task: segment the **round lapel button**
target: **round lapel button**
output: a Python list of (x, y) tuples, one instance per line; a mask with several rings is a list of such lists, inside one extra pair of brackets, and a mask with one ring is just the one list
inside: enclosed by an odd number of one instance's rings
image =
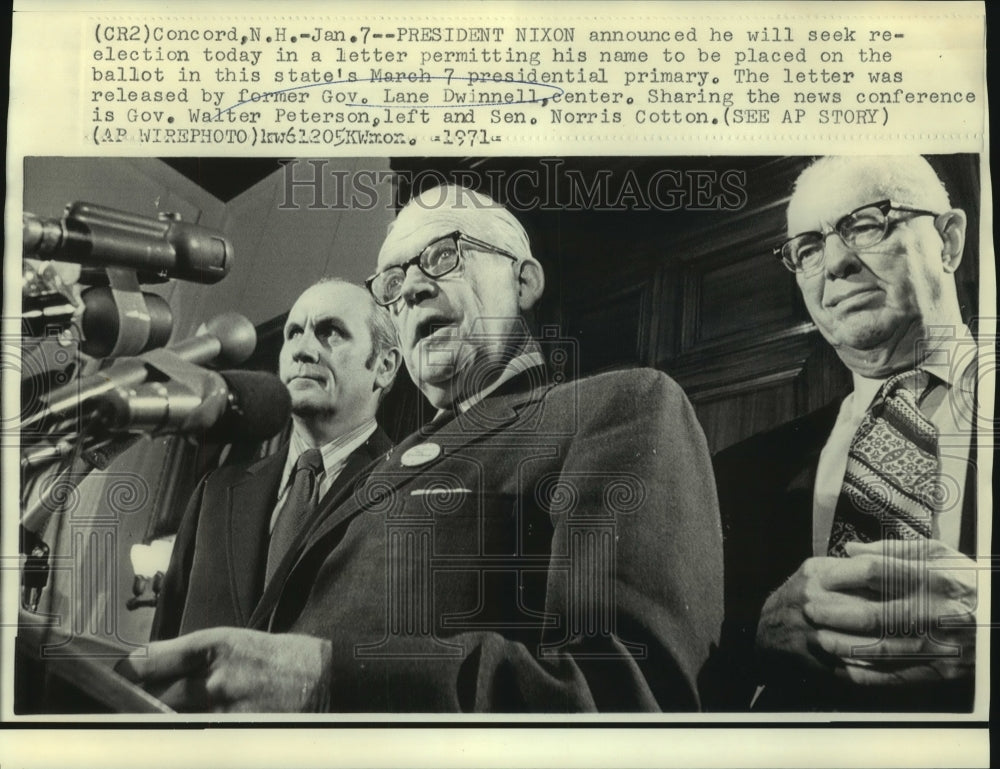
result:
[(414, 467), (422, 465), (432, 461), (440, 455), (442, 450), (440, 445), (432, 442), (426, 442), (412, 447), (402, 454), (400, 460), (401, 464), (406, 467)]

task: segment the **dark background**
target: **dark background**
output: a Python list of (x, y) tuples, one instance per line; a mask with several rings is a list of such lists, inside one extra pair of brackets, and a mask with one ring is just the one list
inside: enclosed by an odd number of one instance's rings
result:
[[(395, 187), (396, 203), (401, 206), (414, 192), (407, 183), (415, 178), (422, 188), (448, 181), (483, 180), (480, 189), (508, 204), (528, 231), (534, 254), (545, 267), (546, 291), (531, 320), (536, 333), (571, 340), (572, 370), (582, 375), (625, 366), (651, 366), (667, 372), (682, 385), (695, 406), (713, 452), (754, 433), (785, 422), (830, 402), (850, 390), (849, 374), (812, 326), (793, 277), (771, 252), (785, 237), (784, 210), (795, 179), (811, 157), (565, 158), (468, 158), (393, 158), (390, 166), (400, 174)], [(976, 315), (978, 294), (979, 168), (976, 154), (929, 157), (951, 195), (953, 206), (966, 209), (969, 219), (965, 256), (956, 277), (965, 319)], [(415, 388), (403, 373), (383, 407), (382, 423), (396, 439), (417, 428), (426, 412)], [(574, 174), (589, 184), (604, 174), (611, 197), (603, 207), (543, 205), (531, 209), (519, 204), (533, 198), (556, 203), (572, 201), (573, 186), (566, 178)], [(259, 327), (260, 341), (253, 365), (271, 369), (276, 362), (284, 313)], [(666, 169), (680, 173), (679, 198), (670, 198), (671, 180), (661, 183), (661, 202), (684, 201), (676, 210), (644, 205), (650, 178)], [(714, 193), (723, 206), (734, 197), (710, 182), (728, 172), (739, 173), (746, 194), (738, 210), (719, 209), (711, 204)], [(554, 180), (557, 188), (533, 190), (528, 182), (504, 185), (514, 172)], [(203, 176), (207, 188), (232, 182)], [(264, 173), (268, 160), (248, 167)], [(690, 185), (702, 184), (701, 196)]]

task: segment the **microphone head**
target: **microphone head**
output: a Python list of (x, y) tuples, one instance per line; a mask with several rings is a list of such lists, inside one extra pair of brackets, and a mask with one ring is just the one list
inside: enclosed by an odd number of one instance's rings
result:
[(173, 276), (180, 279), (204, 283), (216, 283), (227, 275), (233, 264), (233, 248), (230, 242), (221, 232), (198, 225), (182, 221), (177, 217), (161, 213), (161, 218), (169, 223), (165, 237), (172, 247), (176, 256), (176, 262), (172, 271)]
[(235, 312), (227, 312), (211, 318), (199, 327), (196, 335), (209, 334), (217, 339), (221, 349), (212, 361), (215, 366), (233, 366), (241, 364), (253, 353), (257, 342), (255, 326), (245, 317)]
[(259, 371), (234, 370), (218, 372), (227, 384), (229, 393), (229, 407), (224, 414), (205, 434), (205, 440), (229, 443), (248, 440), (255, 441), (267, 440), (281, 432), (286, 426), (291, 416), (291, 400), (288, 390), (276, 375)]

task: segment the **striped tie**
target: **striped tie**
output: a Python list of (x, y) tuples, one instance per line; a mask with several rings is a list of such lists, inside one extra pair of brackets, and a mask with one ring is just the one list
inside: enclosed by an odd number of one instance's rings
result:
[(930, 537), (935, 494), (938, 490), (937, 430), (920, 412), (917, 405), (928, 390), (930, 375), (918, 369), (897, 374), (885, 382), (862, 421), (850, 445), (845, 476), (837, 506), (828, 546), (828, 555), (845, 556), (845, 543), (852, 541), (868, 542), (886, 539), (918, 539)]

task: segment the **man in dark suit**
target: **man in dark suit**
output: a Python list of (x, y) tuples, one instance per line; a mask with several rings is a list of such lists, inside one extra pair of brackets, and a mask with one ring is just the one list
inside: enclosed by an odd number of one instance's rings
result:
[(706, 442), (688, 401), (673, 380), (652, 370), (609, 373), (573, 382), (545, 372), (541, 350), (520, 317), (541, 297), (545, 278), (519, 222), (496, 202), (461, 187), (441, 187), (418, 196), (401, 211), (381, 250), (370, 288), (377, 302), (388, 307), (409, 372), (438, 414), (370, 471), (364, 484), (334, 500), (310, 532), (295, 561), (271, 582), (250, 622), (258, 631), (210, 630), (150, 647), (126, 661), (122, 671), (180, 708), (256, 711), (319, 709), (358, 711), (534, 711), (538, 712), (695, 710), (699, 707), (698, 678), (722, 623), (721, 534)]
[(160, 596), (151, 634), (154, 641), (213, 626), (246, 626), (267, 581), (307, 524), (293, 520), (294, 477), (298, 459), (311, 449), (318, 462), (310, 495), (315, 509), (353, 481), (361, 470), (390, 449), (392, 444), (376, 423), (375, 412), (382, 397), (391, 385), (400, 362), (395, 333), (383, 310), (375, 305), (365, 288), (335, 279), (325, 279), (308, 288), (294, 304), (284, 325), (284, 340), (279, 359), (279, 374), (292, 399), (292, 426), (290, 440), (275, 453), (249, 465), (225, 466), (207, 475), (193, 495), (179, 529)]
[(969, 710), (972, 706), (976, 632), (975, 512), (976, 508), (975, 419), (976, 344), (962, 320), (953, 274), (963, 254), (966, 214), (954, 208), (931, 166), (921, 157), (827, 157), (819, 160), (800, 175), (788, 207), (788, 239), (778, 253), (794, 273), (806, 306), (819, 330), (853, 374), (854, 390), (844, 401), (722, 451), (715, 459), (726, 546), (726, 616), (718, 677), (709, 706), (725, 709), (816, 710), (921, 711)]

